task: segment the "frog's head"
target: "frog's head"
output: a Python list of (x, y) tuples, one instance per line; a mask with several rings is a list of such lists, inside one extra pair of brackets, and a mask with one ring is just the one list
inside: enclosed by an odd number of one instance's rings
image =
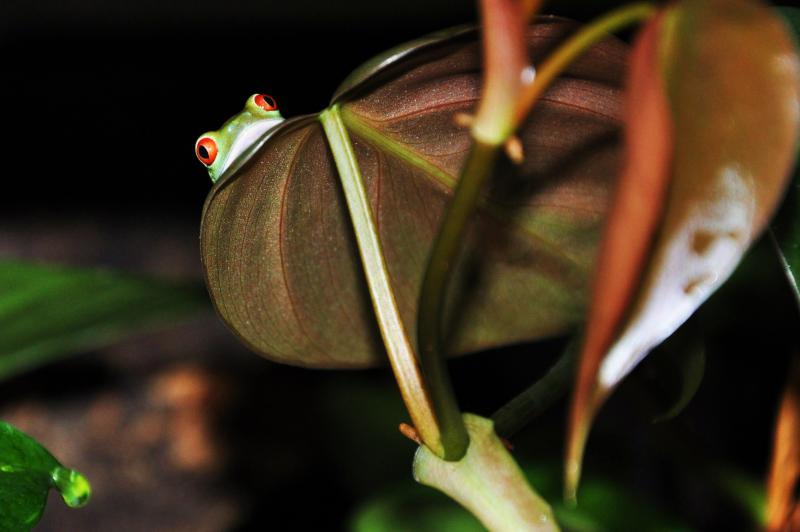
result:
[(241, 154), (256, 142), (266, 132), (280, 123), (284, 120), (279, 111), (276, 102), (271, 96), (264, 94), (254, 94), (248, 98), (246, 105), (242, 111), (230, 119), (218, 130), (205, 133), (198, 138), (195, 145), (195, 152), (197, 157), (207, 168), (212, 182), (216, 182), (225, 171)]

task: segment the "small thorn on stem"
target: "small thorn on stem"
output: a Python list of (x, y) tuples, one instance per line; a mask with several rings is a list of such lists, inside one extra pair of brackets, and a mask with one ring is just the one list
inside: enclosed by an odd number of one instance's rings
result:
[(524, 161), (524, 152), (522, 142), (518, 136), (514, 135), (507, 140), (504, 146), (506, 154), (512, 162), (518, 165)]
[(412, 426), (406, 423), (399, 423), (399, 430), (402, 435), (418, 444), (418, 445), (422, 445), (422, 442), (416, 429)]
[(456, 125), (467, 128), (472, 126), (475, 120), (475, 116), (471, 114), (462, 112), (459, 112), (454, 115), (454, 121)]

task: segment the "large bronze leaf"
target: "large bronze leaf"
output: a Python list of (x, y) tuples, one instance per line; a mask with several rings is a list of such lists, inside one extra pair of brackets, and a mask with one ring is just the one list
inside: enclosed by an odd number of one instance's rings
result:
[[(459, 263), (450, 301), (451, 351), (461, 353), (568, 332), (584, 315), (587, 273), (592, 267), (600, 225), (605, 215), (609, 187), (617, 171), (620, 118), (620, 87), (626, 59), (626, 46), (612, 38), (588, 52), (549, 91), (520, 131), (526, 157), (522, 166), (504, 165), (496, 172)], [(361, 367), (381, 362), (384, 358), (335, 166), (322, 128), (315, 115), (287, 121), (267, 134), (250, 158), (224, 175), (210, 193), (204, 210), (201, 243), (209, 291), (222, 318), (251, 348), (276, 361), (316, 367)], [(333, 103), (340, 105), (366, 184), (397, 301), (410, 336), (414, 337), (416, 306), (426, 258), (469, 145), (469, 133), (454, 122), (455, 114), (473, 111), (480, 91), (480, 48), (475, 31), (461, 28), (395, 49), (357, 70), (338, 91)], [(543, 19), (529, 29), (529, 49), (534, 63), (547, 56), (575, 27), (560, 19)]]

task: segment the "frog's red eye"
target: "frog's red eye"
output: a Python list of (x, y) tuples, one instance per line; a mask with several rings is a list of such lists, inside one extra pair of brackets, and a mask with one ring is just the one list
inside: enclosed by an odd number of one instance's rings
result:
[(208, 166), (212, 165), (218, 153), (218, 148), (216, 143), (211, 137), (203, 137), (196, 143), (196, 156), (204, 165)]
[(278, 109), (277, 104), (273, 97), (265, 94), (257, 94), (254, 99), (255, 103), (262, 109), (266, 111), (274, 111)]

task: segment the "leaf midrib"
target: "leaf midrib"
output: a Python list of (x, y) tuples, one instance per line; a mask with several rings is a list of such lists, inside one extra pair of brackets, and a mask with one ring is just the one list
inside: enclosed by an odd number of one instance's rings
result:
[[(341, 112), (345, 123), (354, 133), (384, 150), (419, 169), (435, 183), (452, 191), (457, 183), (456, 177), (422, 157), (402, 143), (388, 136), (376, 129), (355, 113), (344, 107)], [(497, 207), (488, 202), (484, 197), (479, 200), (480, 209), (500, 221), (504, 222), (528, 236), (541, 246), (549, 253), (563, 259), (572, 268), (578, 271), (584, 271), (584, 267), (577, 258), (565, 252), (563, 248), (551, 243), (531, 228), (506, 215)]]

